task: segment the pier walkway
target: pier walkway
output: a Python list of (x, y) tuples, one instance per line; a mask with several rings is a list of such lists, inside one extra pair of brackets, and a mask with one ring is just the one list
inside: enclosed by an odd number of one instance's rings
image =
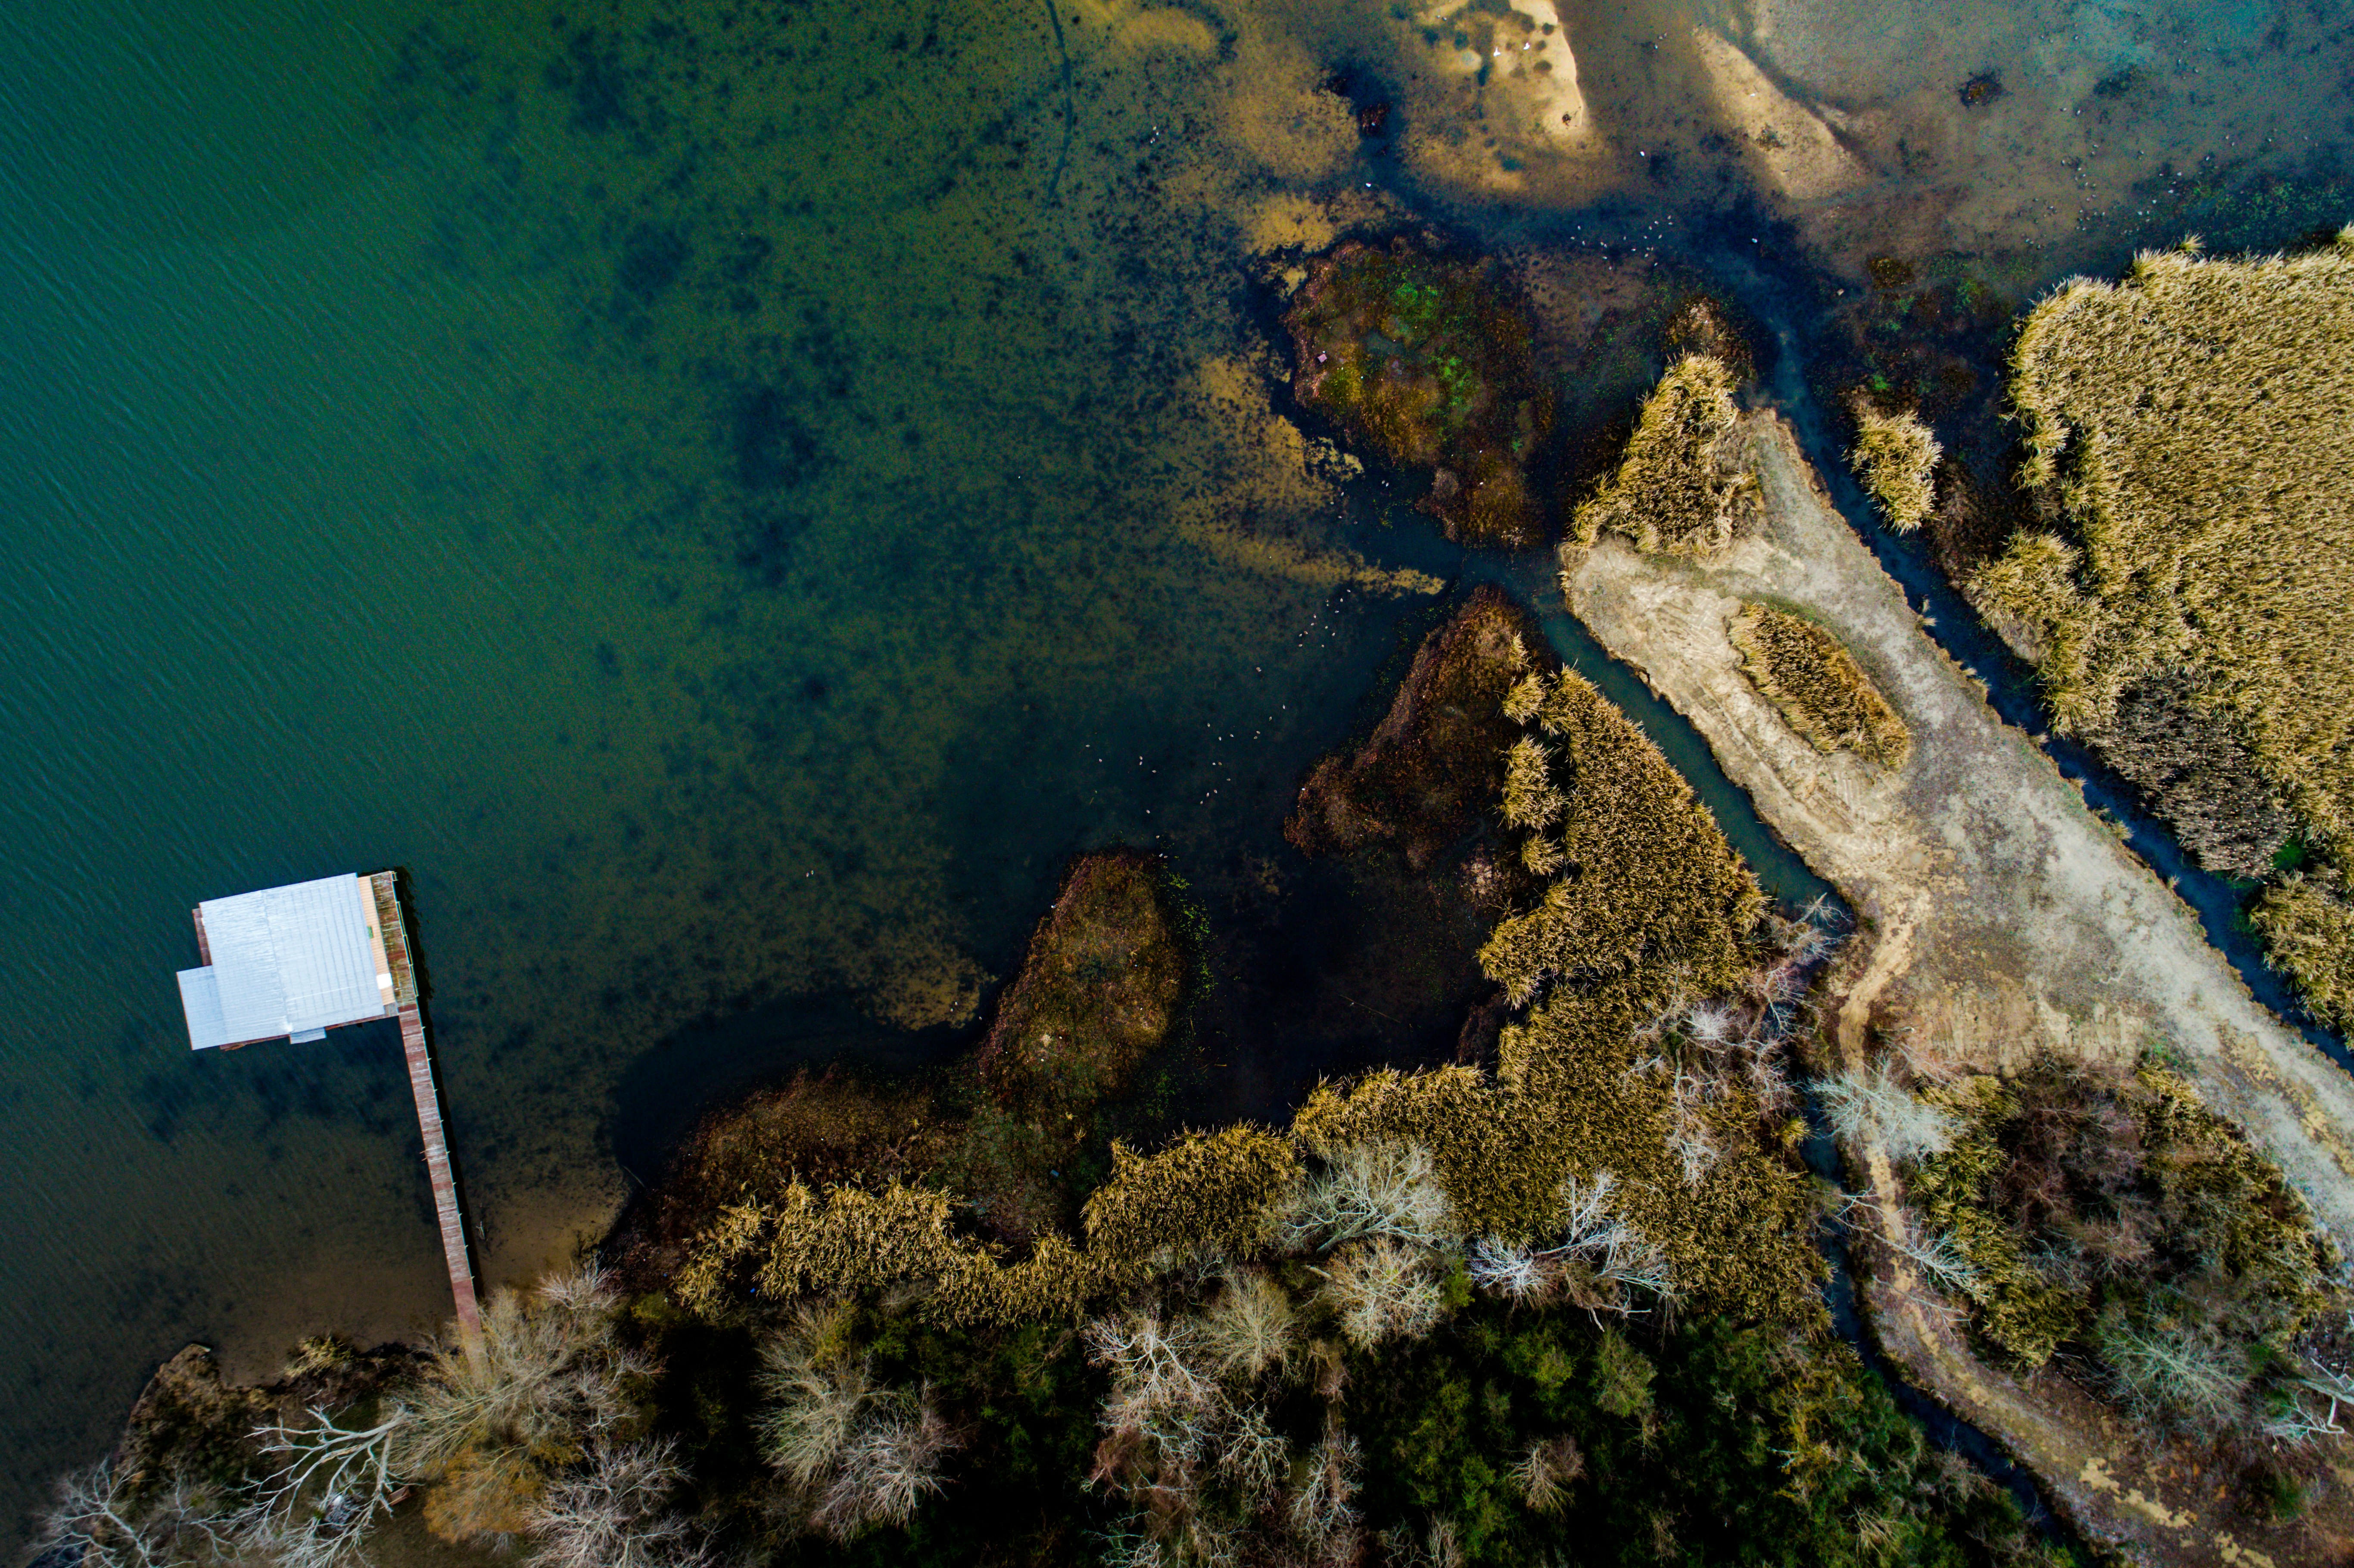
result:
[(370, 884), (420, 1131), (458, 1320), (468, 1337), (480, 1333), (481, 1321), (472, 1262), (446, 1139), (438, 1086), (419, 1004), (419, 988), (397, 892), (395, 872), (380, 871), (366, 879)]

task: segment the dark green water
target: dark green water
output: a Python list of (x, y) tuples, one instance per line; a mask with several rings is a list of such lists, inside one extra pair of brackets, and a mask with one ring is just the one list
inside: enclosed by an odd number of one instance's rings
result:
[[(66, 1), (0, 9), (0, 596), (1, 1092), (11, 1118), (0, 1225), (0, 1499), (13, 1517), (55, 1469), (99, 1454), (152, 1364), (196, 1338), (258, 1373), (301, 1331), (416, 1332), (447, 1309), (397, 1043), (378, 1030), (192, 1060), (170, 977), (195, 959), (186, 909), (204, 896), (393, 863), (412, 874), (454, 1127), (494, 1277), (525, 1274), (606, 1221), (625, 1181), (606, 1150), (620, 1087), (659, 1044), (783, 996), (829, 997), (828, 1047), (921, 1054), (1013, 959), (1070, 852), (1111, 842), (1157, 842), (1200, 875), (1280, 852), (1274, 832), (1302, 768), (1343, 733), (1416, 598), (1377, 579), (1383, 565), (1449, 573), (1453, 554), (1343, 492), (1269, 408), (1260, 261), (1407, 203), (1469, 227), (1551, 233), (1660, 238), (1689, 201), (1723, 217), (1747, 177), (1691, 163), (1729, 125), (1656, 50), (1688, 9), (1566, 7), (1591, 113), (1625, 144), (1562, 155), (1469, 41), (1486, 24), (1421, 27), (1379, 5), (715, 5)], [(2197, 13), (2105, 23), (2126, 41), (2058, 58), (2012, 7), (1905, 9), (1872, 52), (1834, 10), (1702, 17), (1758, 45), (1794, 91), (1948, 92), (1914, 37), (1927, 18), (2013, 71), (2015, 122), (1963, 122), (1942, 178), (1991, 197), (2037, 154), (2032, 196), (1966, 206), (1955, 234), (1996, 249), (2084, 246), (2045, 197), (2115, 170), (2081, 208), (2127, 213), (2154, 160), (2274, 132), (2260, 37), (2237, 11), (2208, 38)], [(2050, 175), (2080, 130), (2057, 106), (2160, 48), (2193, 49), (2208, 96), (2134, 100), (2157, 148)], [(1395, 90), (1395, 138), (1363, 143), (1334, 74)], [(2299, 71), (2341, 18), (2298, 22)]]

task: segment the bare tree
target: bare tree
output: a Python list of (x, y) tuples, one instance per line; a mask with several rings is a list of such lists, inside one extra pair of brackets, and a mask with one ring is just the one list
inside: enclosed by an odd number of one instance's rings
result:
[(1592, 1312), (1634, 1313), (1638, 1291), (1672, 1301), (1674, 1291), (1664, 1254), (1615, 1211), (1615, 1178), (1606, 1170), (1585, 1183), (1568, 1177), (1561, 1188), (1561, 1241), (1546, 1246), (1483, 1237), (1469, 1248), (1466, 1262), (1475, 1287), (1513, 1301), (1538, 1304), (1564, 1298)]
[(1849, 1070), (1822, 1080), (1818, 1090), (1837, 1134), (1845, 1141), (1877, 1141), (1893, 1160), (1903, 1164), (1951, 1148), (1956, 1120), (1945, 1108), (1918, 1098), (1898, 1081), (1885, 1059), (1866, 1068)]
[(1428, 1246), (1450, 1240), (1457, 1234), (1452, 1206), (1437, 1181), (1429, 1150), (1420, 1144), (1393, 1139), (1372, 1139), (1334, 1150), (1321, 1171), (1304, 1184), (1289, 1214), (1282, 1219), (1279, 1234), (1287, 1245), (1327, 1251), (1363, 1237), (1391, 1237)]
[(1574, 1439), (1565, 1435), (1532, 1442), (1511, 1471), (1511, 1478), (1529, 1508), (1539, 1512), (1555, 1512), (1568, 1502), (1568, 1487), (1585, 1473), (1585, 1457)]
[(690, 1521), (668, 1507), (670, 1498), (684, 1477), (673, 1446), (666, 1442), (599, 1445), (585, 1466), (552, 1485), (529, 1516), (535, 1548), (528, 1561), (532, 1568), (701, 1568), (712, 1559), (709, 1545), (698, 1538)]
[(1205, 1356), (1222, 1375), (1252, 1379), (1287, 1370), (1297, 1349), (1296, 1312), (1288, 1292), (1262, 1268), (1229, 1270), (1216, 1297), (1198, 1321)]
[(76, 1568), (183, 1568), (186, 1565), (235, 1563), (250, 1551), (254, 1512), (244, 1499), (176, 1474), (153, 1488), (136, 1488), (104, 1460), (88, 1468), (69, 1473), (58, 1482), (54, 1503), (37, 1525), (30, 1554), (33, 1561), (69, 1562)]

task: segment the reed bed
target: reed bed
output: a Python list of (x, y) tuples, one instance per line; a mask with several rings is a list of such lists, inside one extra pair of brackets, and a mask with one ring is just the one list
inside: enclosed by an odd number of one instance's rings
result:
[(2294, 977), (2317, 1015), (2342, 1025), (2354, 1021), (2354, 956), (2345, 890), (2354, 864), (2354, 229), (2327, 249), (2294, 257), (2210, 260), (2190, 249), (2141, 256), (2121, 281), (2073, 281), (2030, 313), (2016, 351), (2012, 394), (2031, 453), (2022, 477), (2057, 514), (2057, 530), (2023, 530), (1970, 584), (1973, 595), (2020, 620), (2040, 645), (2039, 673), (2056, 726), (2102, 740), (2128, 694), (2155, 682), (2186, 685), (2199, 709), (2222, 716), (2264, 784), (2292, 809), (2318, 860), (2302, 884), (2268, 892), (2252, 914), (2274, 962)]
[(1906, 535), (1918, 530), (1930, 514), (1935, 499), (1932, 474), (1944, 451), (1932, 430), (1911, 411), (1889, 415), (1860, 398), (1853, 408), (1859, 426), (1856, 443), (1848, 455), (1852, 468), (1891, 529)]
[(1760, 493), (1738, 425), (1732, 373), (1721, 360), (1706, 355), (1686, 354), (1670, 366), (1644, 404), (1617, 470), (1573, 513), (1569, 535), (1577, 544), (1591, 546), (1605, 530), (1623, 534), (1642, 551), (1706, 556), (1723, 552), (1760, 504)]
[(1888, 768), (1902, 768), (1910, 756), (1910, 729), (1836, 635), (1805, 617), (1760, 603), (1747, 602), (1734, 614), (1728, 627), (1728, 638), (1742, 656), (1744, 671), (1756, 689), (1776, 705), (1794, 730), (1824, 754), (1842, 747)]

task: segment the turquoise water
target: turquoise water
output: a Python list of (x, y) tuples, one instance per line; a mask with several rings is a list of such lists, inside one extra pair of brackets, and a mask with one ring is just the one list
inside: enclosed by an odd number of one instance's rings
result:
[[(1453, 30), (1404, 25), (1386, 5), (729, 6), (241, 0), (203, 8), (68, 0), (0, 9), (0, 496), (13, 556), (0, 581), (0, 915), (6, 922), (0, 1097), (12, 1115), (0, 1222), (0, 1500), (15, 1515), (50, 1472), (101, 1452), (149, 1368), (193, 1338), (260, 1374), (300, 1332), (415, 1333), (448, 1306), (396, 1043), (380, 1029), (196, 1060), (182, 1038), (171, 971), (196, 961), (186, 910), (200, 898), (334, 872), (398, 864), (411, 874), (453, 1128), (493, 1278), (524, 1275), (602, 1226), (627, 1183), (606, 1145), (631, 1071), (779, 998), (824, 998), (827, 1050), (936, 1053), (1017, 950), (1072, 851), (1151, 841), (1212, 883), (1267, 857), (1299, 772), (1343, 733), (1420, 597), (1386, 568), (1451, 574), (1456, 557), (1276, 417), (1268, 305), (1286, 252), (1415, 207), (1487, 236), (1656, 239), (1731, 221), (1756, 170), (1706, 163), (1730, 122), (1697, 99), (1671, 5), (1592, 18), (1585, 103), (1626, 145), (1567, 146)], [(2198, 104), (2142, 83), (2100, 102), (2156, 129), (2147, 151), (2032, 176), (2037, 205), (1956, 209), (1954, 243), (2098, 253), (2044, 198), (2065, 186), (2120, 231), (2149, 210), (2149, 160), (2277, 127), (2258, 84), (2304, 69), (2254, 58), (2243, 18), (2215, 37)], [(1941, 32), (2007, 66), (2018, 123), (1965, 121), (1921, 189), (2009, 190), (2021, 145), (2071, 157), (2075, 122), (2040, 120), (2080, 72), (1991, 5)], [(1774, 81), (1904, 98), (1917, 48), (1846, 61), (1840, 14), (1750, 9), (1712, 21), (1758, 48)], [(1333, 78), (1397, 100), (1394, 134), (1367, 143)], [(1841, 208), (1814, 206), (1796, 230), (1842, 255)]]

